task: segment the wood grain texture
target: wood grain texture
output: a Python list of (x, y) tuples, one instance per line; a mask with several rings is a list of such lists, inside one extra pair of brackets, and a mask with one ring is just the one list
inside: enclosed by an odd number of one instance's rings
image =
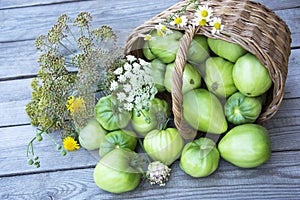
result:
[[(0, 128), (0, 134), (1, 138), (0, 143), (0, 160), (4, 162), (0, 162), (0, 175), (7, 175), (27, 173), (47, 171), (57, 169), (58, 170), (68, 169), (73, 167), (78, 168), (95, 164), (97, 159), (97, 151), (89, 152), (82, 149), (82, 150), (70, 153), (67, 157), (61, 157), (59, 152), (56, 150), (54, 145), (46, 137), (41, 143), (35, 142), (35, 151), (39, 154), (42, 166), (41, 168), (37, 170), (30, 166), (26, 165), (26, 159), (25, 155), (26, 151), (26, 146), (35, 133), (35, 128), (29, 125), (22, 126)], [(269, 120), (263, 124), (269, 131), (271, 143), (272, 152), (285, 151), (300, 151), (299, 143), (300, 143), (299, 131), (300, 127), (300, 101), (296, 99), (289, 99), (284, 101), (282, 106), (274, 118)], [(60, 138), (58, 132), (51, 135), (53, 135), (56, 141), (60, 142)], [(295, 109), (296, 106), (299, 109)]]
[[(26, 154), (26, 150), (28, 142), (34, 137), (35, 133), (35, 128), (31, 126), (19, 126), (17, 127), (1, 128), (0, 131), (1, 140), (0, 143), (0, 177), (5, 176), (21, 174), (28, 173), (37, 173), (45, 171), (51, 171), (68, 169), (75, 168), (84, 168), (96, 164), (98, 159), (99, 159), (98, 152), (92, 151), (90, 152), (83, 149), (76, 151), (68, 153), (65, 157), (61, 156), (60, 152), (56, 150), (56, 145), (51, 142), (45, 135), (42, 142), (34, 141), (34, 150), (37, 155), (41, 163), (41, 167), (37, 169), (35, 167), (25, 164), (27, 163)], [(51, 135), (57, 142), (61, 144), (61, 139), (59, 133), (52, 133)]]
[[(128, 34), (130, 29), (136, 27), (177, 2), (177, 0), (153, 1), (149, 1), (143, 0), (138, 3), (134, 0), (126, 1), (126, 4), (121, 1), (96, 0), (98, 1), (93, 1), (70, 3), (66, 6), (63, 4), (53, 4), (48, 6), (46, 11), (43, 6), (32, 7), (29, 9), (23, 8), (4, 10), (0, 10), (0, 15), (2, 18), (0, 41), (1, 42), (25, 40), (34, 40), (38, 35), (46, 33), (55, 22), (58, 16), (59, 16), (63, 13), (67, 13), (72, 17), (76, 16), (81, 11), (89, 11), (94, 17), (94, 23), (98, 25), (103, 24), (107, 24), (120, 31), (120, 34)], [(294, 3), (291, 9), (287, 9), (275, 11), (289, 26), (293, 35), (299, 35), (299, 25), (293, 23), (300, 19), (299, 8), (294, 8)], [(300, 41), (297, 40), (293, 40), (293, 46), (300, 46)], [(277, 4), (268, 3), (265, 0), (265, 5), (281, 5)]]
[(136, 190), (119, 195), (111, 194), (102, 190), (96, 186), (93, 180), (93, 167), (86, 169), (62, 171), (49, 173), (9, 177), (1, 178), (0, 185), (0, 196), (1, 200), (12, 199), (102, 199), (185, 199), (267, 199), (298, 199), (300, 192), (300, 170), (296, 163), (300, 163), (300, 158), (296, 152), (281, 152), (273, 154), (271, 160), (261, 167), (254, 169), (240, 169), (221, 159), (219, 167), (216, 172), (208, 177), (198, 179), (192, 178), (184, 173), (179, 167), (178, 162), (175, 162), (172, 166), (172, 171), (170, 179), (168, 183), (165, 187), (152, 186), (145, 181), (140, 184)]
[[(211, 176), (199, 179), (191, 178), (180, 169), (177, 161), (173, 164), (170, 180), (166, 187), (151, 186), (145, 181), (140, 184), (136, 190), (119, 195), (111, 194), (103, 191), (96, 186), (93, 180), (93, 169), (99, 159), (98, 151), (89, 152), (83, 149), (68, 153), (67, 157), (62, 157), (53, 144), (46, 138), (40, 143), (35, 142), (35, 150), (41, 160), (41, 168), (37, 169), (26, 164), (26, 146), (35, 133), (35, 128), (29, 125), (29, 119), (24, 110), (26, 103), (30, 102), (31, 94), (30, 82), (32, 76), (35, 76), (38, 70), (37, 59), (40, 53), (35, 50), (33, 42), (38, 35), (46, 33), (61, 14), (66, 13), (73, 17), (81, 11), (90, 11), (94, 18), (93, 24), (97, 26), (107, 24), (113, 27), (120, 37), (119, 45), (123, 44), (128, 34), (136, 27), (180, 0), (151, 1), (138, 0), (38, 0), (0, 0), (0, 15), (1, 19), (0, 28), (0, 118), (0, 199), (6, 200), (23, 199), (79, 199), (212, 199), (296, 199), (300, 199), (300, 134), (300, 93), (298, 89), (300, 82), (300, 74), (299, 70), (300, 60), (300, 7), (299, 0), (258, 0), (273, 10), (286, 21), (292, 32), (293, 48), (289, 63), (289, 71), (285, 89), (285, 95), (281, 107), (275, 116), (263, 124), (269, 131), (271, 140), (272, 156), (270, 161), (256, 169), (240, 169), (221, 159), (219, 169)], [(61, 143), (59, 133), (54, 133), (54, 138)]]
[(58, 4), (74, 2), (83, 1), (88, 1), (86, 0), (33, 0), (21, 0), (23, 1), (15, 0), (8, 0), (4, 1), (1, 1), (0, 8), (1, 10), (8, 9), (13, 9), (23, 7), (41, 6), (43, 5), (43, 6), (51, 4)]
[[(29, 119), (26, 114), (24, 109), (26, 104), (30, 101), (31, 97), (31, 91), (30, 85), (31, 79), (17, 79), (19, 80), (0, 81), (0, 94), (3, 96), (0, 99), (0, 126), (5, 126), (23, 124), (29, 124)], [(285, 93), (284, 98), (287, 99), (296, 99), (294, 104), (296, 105), (299, 100), (300, 95), (300, 91), (294, 86), (300, 85), (300, 72), (298, 68), (300, 64), (300, 49), (295, 49), (297, 50), (292, 50), (289, 66), (289, 71), (286, 83), (285, 89)], [(294, 111), (290, 112), (286, 112), (284, 105), (283, 105), (279, 112), (286, 113), (286, 115), (291, 115), (294, 113), (299, 113), (299, 107), (294, 107)], [(285, 100), (283, 104), (289, 105), (291, 109), (293, 105), (289, 103), (289, 101), (285, 103)], [(12, 73), (18, 69), (18, 65), (15, 65), (15, 69), (11, 71)], [(294, 122), (293, 118), (290, 122)], [(0, 68), (0, 72), (1, 70), (4, 68)], [(284, 118), (279, 120), (285, 120)]]

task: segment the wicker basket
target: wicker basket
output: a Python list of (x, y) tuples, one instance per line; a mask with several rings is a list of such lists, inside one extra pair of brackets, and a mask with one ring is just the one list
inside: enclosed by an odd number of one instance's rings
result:
[[(216, 16), (220, 16), (224, 25), (224, 29), (220, 34), (212, 35), (210, 27), (206, 27), (196, 28), (191, 26), (179, 29), (185, 32), (181, 40), (178, 52), (176, 56), (175, 65), (175, 73), (173, 76), (172, 105), (172, 109), (174, 116), (174, 121), (176, 126), (184, 138), (190, 139), (195, 135), (195, 131), (190, 128), (185, 122), (183, 118), (182, 105), (182, 92), (181, 94), (183, 72), (186, 61), (188, 48), (195, 34), (204, 35), (207, 37), (219, 39), (240, 45), (249, 52), (255, 55), (268, 70), (273, 82), (273, 88), (270, 93), (267, 103), (258, 119), (259, 122), (265, 121), (273, 116), (279, 108), (283, 98), (284, 88), (288, 70), (288, 62), (290, 54), (290, 46), (291, 42), (290, 31), (286, 23), (273, 12), (261, 4), (245, 0), (202, 0), (198, 2), (212, 7)], [(130, 35), (127, 40), (125, 48), (125, 53), (134, 55), (139, 57), (143, 57), (142, 49), (144, 42), (143, 38), (139, 38), (139, 34), (146, 34), (153, 30), (155, 25), (163, 22), (171, 16), (175, 12), (181, 9), (190, 2), (186, 0), (183, 0), (136, 28)], [(184, 15), (190, 16), (194, 13), (188, 9)]]

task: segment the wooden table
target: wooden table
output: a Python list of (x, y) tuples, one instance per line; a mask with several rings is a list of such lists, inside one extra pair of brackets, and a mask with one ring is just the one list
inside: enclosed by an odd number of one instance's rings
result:
[[(70, 153), (65, 157), (61, 157), (59, 152), (55, 150), (55, 146), (47, 139), (35, 146), (41, 161), (41, 167), (37, 169), (26, 164), (26, 145), (35, 133), (35, 128), (30, 125), (29, 119), (24, 110), (26, 104), (30, 101), (31, 95), (30, 80), (37, 75), (38, 68), (37, 59), (39, 55), (33, 44), (36, 37), (47, 32), (63, 12), (73, 17), (82, 11), (89, 11), (94, 17), (93, 24), (97, 26), (104, 24), (110, 25), (119, 35), (122, 46), (128, 35), (135, 27), (179, 1), (177, 0), (119, 0), (115, 1), (109, 0), (10, 0), (6, 1), (0, 0), (0, 9), (0, 109), (0, 199), (130, 199), (152, 199), (156, 198), (163, 199), (300, 199), (300, 72), (298, 68), (300, 64), (300, 0), (259, 0), (286, 21), (292, 31), (292, 50), (289, 62), (289, 72), (286, 84), (284, 100), (277, 114), (270, 120), (263, 124), (269, 131), (271, 139), (272, 155), (270, 161), (260, 167), (253, 169), (240, 169), (222, 160), (218, 169), (214, 174), (206, 178), (196, 179), (190, 177), (180, 170), (177, 162), (173, 164), (170, 180), (165, 187), (152, 186), (143, 181), (136, 190), (120, 195), (111, 194), (103, 191), (94, 184), (93, 177), (93, 171), (97, 161), (93, 154), (83, 149)], [(55, 138), (60, 141), (59, 135)]]

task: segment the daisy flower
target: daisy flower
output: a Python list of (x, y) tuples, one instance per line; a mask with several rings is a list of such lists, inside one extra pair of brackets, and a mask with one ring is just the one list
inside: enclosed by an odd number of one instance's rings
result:
[(138, 37), (140, 37), (144, 38), (145, 41), (148, 41), (156, 39), (149, 34), (138, 34)]
[(69, 137), (67, 137), (63, 140), (63, 144), (64, 148), (68, 151), (72, 151), (76, 150), (80, 148), (80, 146), (77, 142), (73, 137), (67, 136)]
[(206, 18), (201, 17), (197, 17), (192, 20), (192, 25), (199, 26), (205, 26), (207, 23), (208, 22)]
[(169, 34), (173, 32), (164, 25), (160, 23), (157, 25), (155, 25), (155, 29), (157, 30), (157, 35), (160, 36), (166, 36), (164, 35)]
[(187, 25), (187, 22), (188, 20), (186, 16), (182, 16), (176, 15), (172, 18), (172, 22), (171, 20), (170, 25), (179, 27), (183, 27)]
[(196, 12), (196, 18), (201, 17), (199, 18), (204, 18), (207, 20), (205, 21), (210, 21), (211, 15), (212, 17), (212, 12), (213, 12), (212, 8), (211, 8), (206, 5), (202, 5), (204, 6), (199, 6), (198, 10)]
[(221, 18), (219, 17), (214, 17), (213, 21), (209, 23), (211, 24), (210, 25), (214, 28), (212, 30), (212, 34), (216, 34), (217, 32), (217, 34), (224, 29), (224, 25), (222, 25), (221, 20)]

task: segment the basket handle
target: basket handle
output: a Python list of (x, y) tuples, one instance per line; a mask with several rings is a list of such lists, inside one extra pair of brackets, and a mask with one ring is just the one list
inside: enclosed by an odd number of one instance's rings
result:
[(200, 27), (190, 26), (185, 31), (185, 33), (181, 39), (180, 42), (178, 51), (176, 55), (174, 70), (172, 77), (172, 109), (174, 116), (174, 123), (182, 137), (187, 140), (192, 139), (194, 139), (197, 133), (197, 131), (188, 126), (185, 121), (183, 115), (183, 97), (182, 93), (183, 77), (183, 73), (187, 58), (188, 50), (191, 43), (195, 35), (199, 28)]

